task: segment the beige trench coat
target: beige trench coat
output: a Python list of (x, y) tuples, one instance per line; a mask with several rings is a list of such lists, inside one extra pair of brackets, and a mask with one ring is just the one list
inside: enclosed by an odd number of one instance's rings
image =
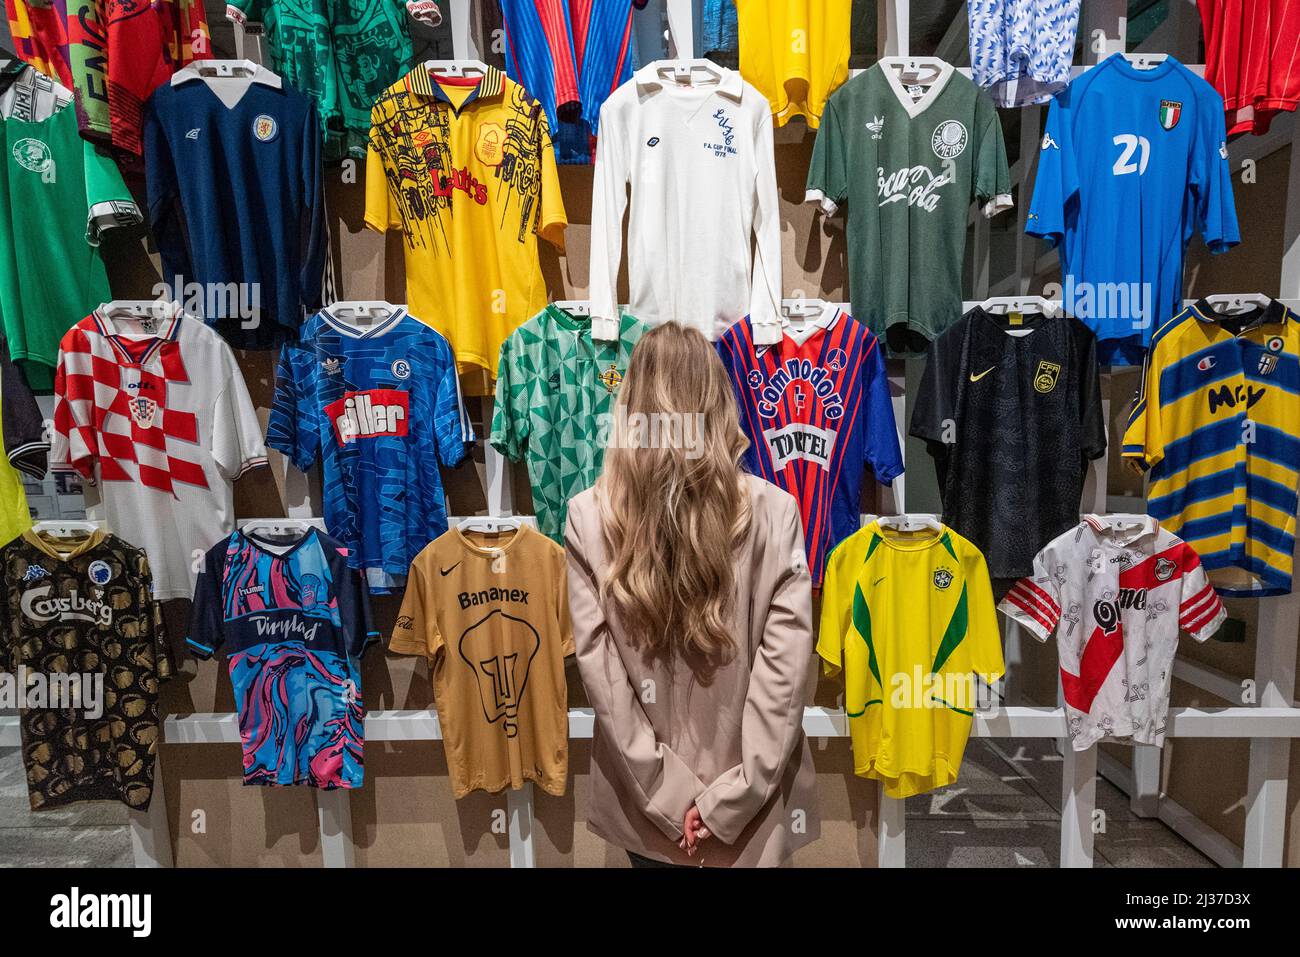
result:
[[(814, 648), (810, 583), (797, 504), (789, 494), (760, 479), (747, 476), (753, 515), (749, 537), (737, 554), (733, 635), (741, 642), (738, 654), (703, 684), (684, 663), (648, 657), (630, 648), (601, 605), (598, 589), (607, 569), (595, 490), (585, 491), (570, 502), (566, 535), (570, 605), (578, 666), (596, 716), (588, 828), (612, 844), (657, 860), (711, 866), (775, 866), (819, 836), (813, 763), (802, 725), (806, 680)], [(678, 848), (685, 812), (695, 803), (712, 834), (693, 859)]]

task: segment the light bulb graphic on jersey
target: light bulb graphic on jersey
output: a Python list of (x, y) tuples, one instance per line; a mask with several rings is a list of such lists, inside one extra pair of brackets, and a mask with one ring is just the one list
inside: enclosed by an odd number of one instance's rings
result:
[(495, 609), (461, 635), (458, 645), (460, 656), (474, 671), (485, 718), (491, 724), (502, 720), (507, 738), (515, 738), (518, 733), (518, 717), (532, 662), (540, 647), (540, 636), (530, 623)]

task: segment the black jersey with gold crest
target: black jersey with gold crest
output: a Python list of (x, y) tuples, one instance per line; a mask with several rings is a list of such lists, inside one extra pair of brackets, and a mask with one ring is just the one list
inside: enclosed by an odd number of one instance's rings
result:
[(151, 797), (159, 727), (158, 681), (172, 674), (160, 607), (153, 599), (150, 568), (144, 552), (99, 529), (79, 539), (53, 539), (30, 529), (0, 549), (5, 599), (0, 608), (0, 668), (16, 679), (22, 742), (31, 807), (36, 810), (83, 800), (116, 800), (134, 809), (147, 808)]
[(1072, 317), (1023, 314), (993, 315), (978, 306), (931, 343), (909, 433), (925, 440), (936, 465), (943, 503), (944, 522), (984, 552), (992, 578), (1012, 578), (1031, 574), (1034, 555), (1048, 542), (1078, 522), (1087, 462), (1105, 453), (1106, 438), (1094, 333)]

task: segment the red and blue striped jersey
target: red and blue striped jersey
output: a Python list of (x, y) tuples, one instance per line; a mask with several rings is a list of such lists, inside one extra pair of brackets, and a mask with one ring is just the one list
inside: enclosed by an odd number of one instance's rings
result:
[(739, 408), (741, 425), (751, 442), (745, 465), (753, 473), (789, 491), (800, 503), (810, 570), (814, 585), (820, 587), (829, 550), (859, 528), (863, 465), (870, 465), (878, 481), (887, 484), (904, 470), (884, 362), (878, 339), (869, 329), (835, 306), (798, 332), (787, 327), (778, 345), (756, 347), (749, 317), (734, 324), (717, 340), (718, 351), (731, 377)]

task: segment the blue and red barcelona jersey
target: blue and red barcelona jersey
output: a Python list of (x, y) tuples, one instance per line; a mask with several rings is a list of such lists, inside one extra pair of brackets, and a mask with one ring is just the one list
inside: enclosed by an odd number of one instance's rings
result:
[(751, 322), (748, 317), (732, 325), (716, 344), (733, 382), (743, 428), (751, 443), (745, 462), (751, 472), (791, 492), (800, 505), (813, 584), (820, 587), (829, 550), (859, 528), (863, 465), (870, 465), (878, 481), (887, 484), (904, 470), (883, 357), (876, 336), (837, 307), (829, 307), (821, 317), (797, 331), (787, 327), (779, 344), (755, 347)]
[(285, 345), (280, 356), (274, 403), (267, 431), (267, 445), (286, 454), (299, 469), (307, 471), (319, 457), (323, 464), (324, 516), (329, 533), (348, 546), (351, 567), (364, 569), (371, 590), (382, 595), (401, 587), (413, 556), (448, 528), (439, 464), (452, 468), (463, 460), (475, 436), (462, 402), (455, 359), (445, 337), (395, 306), (386, 319), (361, 327), (325, 308), (303, 326), (302, 341)]
[(507, 74), (541, 102), (547, 114), (559, 163), (583, 164), (592, 163), (600, 109), (609, 94), (632, 75), (631, 52), (632, 0), (502, 0), (501, 6), (505, 30)]
[(346, 547), (312, 528), (296, 542), (280, 547), (252, 533), (236, 532), (207, 552), (196, 590), (188, 646), (197, 657), (208, 659), (219, 649), (225, 649), (239, 718), (245, 784), (280, 785), (304, 784), (324, 789), (361, 787), (364, 711), (360, 683), (360, 656), (378, 636), (372, 625), (368, 591), (363, 579), (348, 567)]

